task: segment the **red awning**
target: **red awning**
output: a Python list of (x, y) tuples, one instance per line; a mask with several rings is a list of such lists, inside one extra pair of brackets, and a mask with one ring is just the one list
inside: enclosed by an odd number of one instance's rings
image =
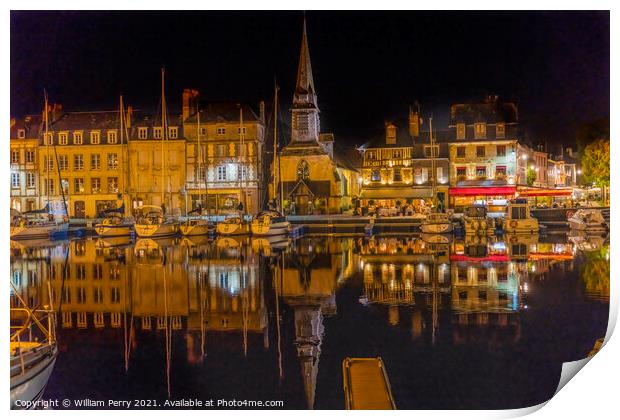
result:
[(499, 187), (455, 187), (449, 188), (449, 196), (491, 196), (510, 195), (514, 195), (516, 191), (516, 186), (505, 186)]
[(527, 189), (518, 191), (519, 196), (525, 197), (542, 196), (572, 196), (572, 189), (546, 189), (540, 188), (542, 189)]

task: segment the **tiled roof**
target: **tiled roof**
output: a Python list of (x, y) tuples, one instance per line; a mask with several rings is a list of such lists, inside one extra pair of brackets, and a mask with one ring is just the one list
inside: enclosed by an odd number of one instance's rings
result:
[(39, 138), (39, 132), (42, 128), (42, 115), (28, 115), (23, 118), (16, 119), (14, 124), (10, 129), (10, 139), (18, 139), (18, 130), (23, 129), (25, 130), (25, 138), (28, 139)]
[[(259, 117), (254, 110), (249, 104), (245, 103), (240, 104), (239, 102), (227, 101), (229, 102), (210, 102), (201, 104), (200, 117), (201, 123), (234, 122), (238, 122), (240, 119), (240, 105), (242, 108), (244, 122), (258, 122), (260, 121)], [(197, 115), (195, 114), (187, 119), (187, 123), (197, 123)]]
[(463, 123), (468, 124), (472, 124), (478, 122), (494, 123), (499, 122), (512, 123), (518, 121), (518, 112), (516, 104), (512, 102), (501, 102), (497, 96), (489, 96), (485, 100), (478, 103), (469, 103), (453, 104), (451, 107), (451, 124)]

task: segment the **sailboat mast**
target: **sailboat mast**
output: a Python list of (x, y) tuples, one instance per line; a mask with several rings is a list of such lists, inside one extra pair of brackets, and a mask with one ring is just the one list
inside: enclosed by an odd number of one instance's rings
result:
[(166, 136), (165, 117), (165, 106), (164, 83), (165, 71), (163, 67), (161, 70), (161, 121), (162, 125), (161, 148), (161, 205), (164, 206), (165, 196), (164, 190), (165, 176), (165, 170), (164, 147), (164, 140)]
[(125, 204), (126, 180), (125, 173), (124, 144), (123, 137), (124, 123), (123, 98), (120, 94), (119, 103), (120, 130), (120, 142), (121, 150), (120, 157), (121, 179), (121, 183), (122, 187), (121, 189), (122, 199), (122, 203)]
[(244, 145), (244, 141), (243, 110), (243, 103), (240, 106), (240, 125), (239, 132), (240, 152), (238, 157), (239, 161), (238, 170), (241, 171), (237, 173), (240, 180), (240, 201), (243, 205), (243, 215), (246, 211), (246, 205), (243, 186), (244, 177), (243, 174), (243, 167)]
[[(277, 190), (279, 180), (276, 171), (276, 166), (279, 162), (277, 142), (277, 118), (278, 96), (278, 88), (277, 83), (274, 83), (274, 129), (273, 152), (273, 197), (275, 201), (278, 195)], [(276, 201), (276, 203), (281, 212), (281, 205), (277, 204), (281, 200), (280, 196), (280, 200)]]
[(432, 190), (432, 197), (433, 207), (436, 207), (436, 177), (435, 160), (435, 156), (434, 141), (432, 127), (432, 115), (429, 119), (429, 137), (431, 148), (431, 168)]
[(46, 147), (46, 181), (45, 185), (47, 198), (48, 213), (51, 213), (50, 194), (50, 184), (49, 180), (50, 178), (49, 174), (50, 166), (49, 140), (48, 137), (49, 123), (48, 106), (48, 102), (47, 93), (44, 91), (45, 123), (45, 127), (44, 140)]

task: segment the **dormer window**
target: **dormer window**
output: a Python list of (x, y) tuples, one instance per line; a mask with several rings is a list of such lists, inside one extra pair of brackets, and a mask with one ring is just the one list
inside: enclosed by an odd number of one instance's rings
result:
[(238, 134), (239, 134), (243, 133), (245, 136), (246, 132), (246, 127), (239, 127), (238, 130)]
[(117, 133), (115, 130), (111, 130), (107, 132), (107, 140), (108, 144), (116, 144), (117, 142)]
[(67, 145), (68, 143), (68, 133), (59, 133), (58, 136), (58, 141), (59, 145)]
[(496, 138), (505, 138), (505, 124), (503, 123), (497, 123), (496, 128)]
[(207, 135), (207, 128), (205, 127), (201, 127), (200, 130), (200, 135), (203, 136)]
[(154, 139), (161, 139), (162, 137), (162, 131), (163, 133), (162, 127), (154, 127), (153, 130), (153, 135)]
[(456, 127), (456, 136), (457, 140), (464, 140), (466, 137), (466, 127), (464, 123), (458, 123)]
[(138, 138), (141, 139), (147, 139), (148, 135), (148, 131), (147, 127), (139, 127), (138, 130)]
[(100, 142), (100, 132), (96, 131), (94, 131), (90, 133), (90, 140), (91, 144), (99, 144)]
[(44, 144), (47, 145), (52, 145), (53, 143), (53, 133), (48, 133), (44, 135)]
[(475, 134), (475, 138), (478, 139), (482, 139), (486, 138), (486, 123), (475, 123), (474, 126)]
[(79, 131), (75, 131), (73, 135), (74, 143), (74, 144), (79, 145), (83, 144), (83, 132)]
[(25, 137), (25, 129), (18, 129), (17, 132), (17, 137), (20, 139), (24, 139)]
[(178, 127), (169, 127), (169, 138), (172, 139), (177, 139), (178, 137)]
[(226, 128), (222, 127), (218, 127), (217, 130), (217, 135), (225, 135), (226, 133)]

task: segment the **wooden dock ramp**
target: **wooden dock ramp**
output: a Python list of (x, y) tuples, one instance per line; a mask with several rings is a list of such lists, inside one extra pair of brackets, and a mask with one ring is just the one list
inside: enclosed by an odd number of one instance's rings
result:
[(343, 362), (343, 384), (345, 396), (346, 409), (355, 410), (392, 410), (396, 409), (395, 403), (392, 395), (391, 388), (385, 366), (381, 358), (346, 358)]

